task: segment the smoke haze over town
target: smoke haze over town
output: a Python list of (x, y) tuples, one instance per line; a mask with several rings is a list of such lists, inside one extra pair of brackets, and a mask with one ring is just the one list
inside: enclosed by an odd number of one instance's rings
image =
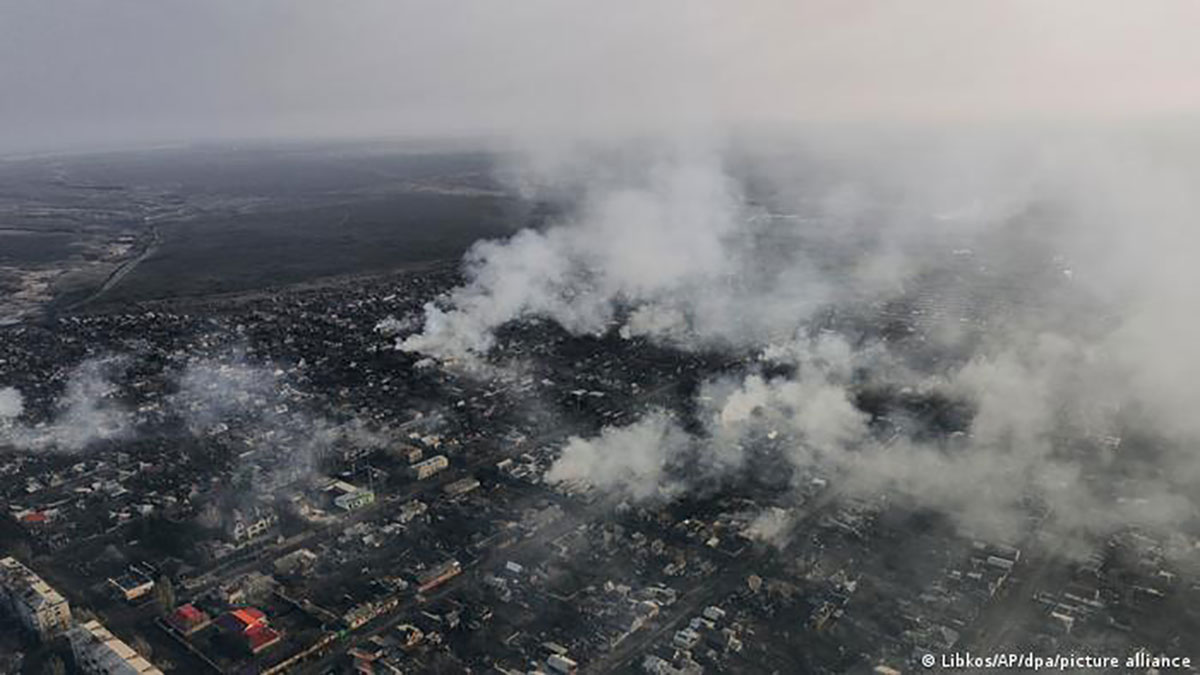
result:
[(1200, 5), (1180, 0), (885, 1), (421, 2), (406, 0), (176, 3), (0, 0), (0, 608), (0, 671), (87, 672), (114, 649), (141, 672), (405, 672), (896, 673), (928, 668), (950, 654), (1137, 654), (1191, 672), (1200, 620), (1200, 419), (1197, 415), (1200, 185)]

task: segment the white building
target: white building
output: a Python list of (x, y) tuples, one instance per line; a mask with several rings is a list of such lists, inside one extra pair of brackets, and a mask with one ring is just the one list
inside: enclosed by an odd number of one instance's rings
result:
[(147, 595), (153, 590), (154, 581), (147, 577), (138, 573), (126, 573), (117, 577), (108, 579), (108, 583), (125, 601), (131, 602)]
[(70, 625), (71, 617), (69, 605), (65, 598), (30, 569), (12, 557), (0, 558), (0, 606), (19, 620), (22, 625), (42, 638), (48, 638), (64, 630)]
[(245, 517), (239, 512), (235, 511), (231, 530), (234, 540), (238, 546), (249, 543), (261, 537), (271, 531), (278, 523), (278, 518), (275, 513), (255, 508), (253, 516), (249, 518)]
[(578, 663), (564, 655), (554, 654), (547, 659), (547, 666), (551, 671), (560, 675), (574, 675), (578, 670)]
[(161, 671), (125, 643), (115, 636), (95, 619), (72, 629), (68, 634), (77, 667), (86, 673), (93, 675), (164, 675)]

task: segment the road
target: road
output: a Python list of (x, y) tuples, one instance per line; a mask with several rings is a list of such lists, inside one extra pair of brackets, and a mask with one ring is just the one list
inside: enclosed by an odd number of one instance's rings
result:
[(150, 227), (151, 239), (137, 256), (120, 264), (97, 290), (87, 297), (71, 306), (70, 309), (76, 309), (95, 301), (118, 284), (139, 265), (157, 252), (162, 242), (162, 237), (160, 229), (156, 224)]

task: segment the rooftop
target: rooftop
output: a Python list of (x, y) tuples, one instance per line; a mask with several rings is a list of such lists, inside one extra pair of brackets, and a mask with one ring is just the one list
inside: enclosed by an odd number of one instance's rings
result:
[(160, 670), (122, 641), (96, 620), (92, 620), (77, 627), (72, 634), (72, 644), (76, 646), (77, 651), (87, 650), (91, 659), (98, 663), (103, 672), (132, 672), (141, 675), (163, 675)]
[(65, 601), (62, 595), (31, 570), (19, 561), (11, 557), (0, 559), (0, 585), (10, 589), (31, 607), (36, 608), (46, 604), (57, 604)]

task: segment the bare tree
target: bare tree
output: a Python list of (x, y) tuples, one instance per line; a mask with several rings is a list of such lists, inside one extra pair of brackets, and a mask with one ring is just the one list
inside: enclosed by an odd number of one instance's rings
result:
[(150, 660), (153, 654), (153, 648), (143, 635), (138, 634), (134, 636), (131, 646), (135, 651), (145, 659)]
[(45, 662), (43, 666), (43, 671), (44, 675), (66, 675), (66, 666), (62, 658), (57, 655), (51, 655)]
[(20, 540), (12, 545), (10, 552), (13, 557), (25, 563), (29, 563), (33, 555), (32, 549), (29, 543), (24, 540)]
[(168, 577), (164, 575), (159, 578), (155, 584), (154, 589), (155, 599), (158, 605), (160, 613), (167, 614), (174, 610), (176, 602), (176, 597), (175, 590), (171, 581)]

